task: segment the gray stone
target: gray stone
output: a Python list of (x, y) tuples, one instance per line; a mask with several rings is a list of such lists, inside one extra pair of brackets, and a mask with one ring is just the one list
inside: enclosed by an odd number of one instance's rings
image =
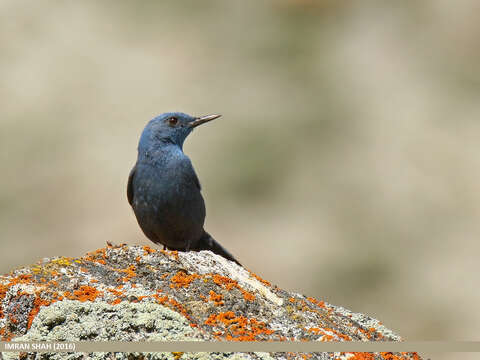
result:
[[(336, 341), (401, 341), (400, 337), (371, 317), (295, 293), (290, 293), (272, 285), (251, 272), (208, 251), (183, 253), (155, 250), (148, 247), (119, 245), (97, 250), (81, 258), (59, 258), (45, 259), (34, 265), (16, 270), (0, 278), (0, 330), (3, 341), (78, 341), (82, 340), (101, 341), (111, 340), (126, 341), (204, 341), (225, 340), (248, 341), (283, 340)], [(249, 353), (3, 353), (5, 359), (21, 358), (30, 359), (273, 359), (348, 359), (363, 358), (359, 354), (321, 353), (308, 354), (262, 353)], [(420, 359), (415, 353), (393, 354), (396, 359)], [(374, 360), (386, 359), (381, 353), (372, 353)]]

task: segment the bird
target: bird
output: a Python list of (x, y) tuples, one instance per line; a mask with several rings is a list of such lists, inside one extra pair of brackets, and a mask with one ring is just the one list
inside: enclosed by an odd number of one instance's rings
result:
[(155, 243), (164, 245), (164, 249), (183, 251), (193, 251), (208, 250), (240, 265), (238, 261), (209, 234), (204, 229), (204, 224), (206, 213), (205, 203), (201, 191), (201, 186), (190, 159), (183, 151), (183, 145), (185, 140), (197, 126), (204, 124), (220, 117), (218, 114), (196, 117), (180, 112), (168, 112), (155, 117), (147, 123), (140, 137), (138, 145), (138, 155), (137, 160), (128, 177), (127, 192), (128, 201), (132, 208), (138, 223), (145, 236)]

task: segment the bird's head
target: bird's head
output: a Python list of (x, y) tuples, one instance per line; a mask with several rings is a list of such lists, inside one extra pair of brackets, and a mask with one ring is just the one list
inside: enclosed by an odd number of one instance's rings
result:
[(220, 117), (222, 115), (209, 115), (201, 117), (194, 117), (185, 113), (175, 112), (171, 112), (167, 113), (164, 113), (152, 119), (146, 126), (140, 139), (139, 147), (143, 147), (147, 148), (153, 144), (172, 143), (178, 145), (181, 149), (187, 136), (192, 132), (195, 127)]

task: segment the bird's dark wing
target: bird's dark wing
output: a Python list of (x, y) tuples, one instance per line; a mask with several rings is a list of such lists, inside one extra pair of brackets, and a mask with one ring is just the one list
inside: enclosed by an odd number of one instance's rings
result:
[(135, 165), (130, 172), (128, 180), (127, 189), (127, 196), (129, 204), (132, 205), (133, 201), (133, 195), (134, 197), (133, 188), (133, 179), (135, 175), (136, 169), (136, 165)]

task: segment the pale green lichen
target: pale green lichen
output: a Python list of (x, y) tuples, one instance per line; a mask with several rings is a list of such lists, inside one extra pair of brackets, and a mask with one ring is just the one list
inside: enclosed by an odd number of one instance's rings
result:
[[(196, 330), (191, 327), (187, 319), (179, 313), (175, 312), (164, 306), (152, 302), (132, 303), (124, 301), (116, 305), (111, 305), (105, 302), (83, 302), (68, 300), (52, 304), (51, 306), (42, 308), (34, 320), (31, 327), (26, 335), (14, 339), (18, 341), (68, 341), (91, 340), (97, 341), (110, 340), (126, 341), (145, 340), (195, 340), (195, 334)], [(140, 329), (145, 329), (144, 334), (138, 334)]]

